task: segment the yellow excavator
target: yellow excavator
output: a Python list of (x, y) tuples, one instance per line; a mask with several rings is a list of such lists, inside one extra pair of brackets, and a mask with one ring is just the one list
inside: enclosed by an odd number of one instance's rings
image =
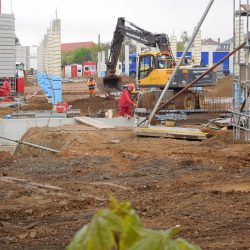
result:
[[(144, 107), (148, 109), (152, 108), (161, 93), (161, 90), (164, 88), (173, 72), (176, 63), (170, 46), (170, 42), (168, 36), (163, 33), (152, 33), (143, 29), (132, 23), (127, 21), (122, 17), (118, 18), (118, 19), (111, 46), (110, 55), (106, 63), (107, 67), (106, 75), (103, 79), (103, 85), (106, 92), (111, 93), (115, 91), (122, 91), (124, 87), (120, 77), (116, 75), (116, 68), (120, 54), (122, 45), (126, 37), (127, 37), (147, 46), (156, 48), (156, 51), (151, 51), (143, 52), (137, 56), (137, 69), (136, 86), (142, 93), (139, 102), (139, 107)], [(182, 89), (206, 71), (208, 69), (204, 67), (190, 67), (184, 64), (179, 70), (171, 83), (169, 90), (166, 95), (165, 100), (169, 98)], [(178, 108), (191, 110), (192, 109), (198, 108), (200, 100), (200, 94), (194, 91), (189, 90), (184, 97), (181, 104)], [(216, 80), (216, 72), (212, 72), (196, 84), (199, 86), (210, 86), (215, 84)], [(159, 90), (149, 91), (148, 88), (155, 88)]]

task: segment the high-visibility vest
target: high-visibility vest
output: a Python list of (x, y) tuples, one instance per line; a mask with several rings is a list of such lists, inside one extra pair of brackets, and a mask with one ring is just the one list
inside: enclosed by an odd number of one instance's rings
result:
[(94, 80), (92, 81), (88, 81), (87, 83), (89, 90), (91, 90), (95, 89), (96, 82)]

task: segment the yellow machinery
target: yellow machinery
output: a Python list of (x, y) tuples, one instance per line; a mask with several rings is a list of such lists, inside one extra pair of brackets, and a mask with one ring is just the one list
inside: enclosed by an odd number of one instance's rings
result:
[[(157, 51), (144, 52), (138, 55), (137, 62), (137, 88), (156, 88), (161, 91), (165, 86), (173, 72), (176, 63), (171, 50), (168, 35), (161, 33), (152, 33), (143, 29), (132, 23), (128, 22), (122, 17), (118, 19), (111, 46), (110, 54), (108, 62), (106, 63), (107, 67), (106, 77), (104, 77), (103, 82), (104, 88), (107, 93), (112, 93), (112, 91), (123, 91), (123, 86), (120, 77), (115, 74), (117, 64), (121, 50), (122, 44), (127, 37), (145, 45), (151, 47), (155, 47)], [(204, 73), (208, 69), (203, 67), (191, 67), (186, 65), (180, 68), (170, 85), (169, 90), (172, 91), (172, 95), (184, 88), (188, 84)], [(185, 109), (195, 109), (199, 101), (199, 94), (190, 90), (183, 100), (183, 102), (180, 108)], [(198, 86), (215, 85), (216, 75), (214, 72), (199, 81)], [(160, 93), (158, 90), (150, 97), (157, 99)], [(126, 26), (125, 22), (129, 23), (133, 28)], [(166, 98), (171, 97), (171, 93), (170, 92)], [(154, 102), (152, 101), (152, 106)]]

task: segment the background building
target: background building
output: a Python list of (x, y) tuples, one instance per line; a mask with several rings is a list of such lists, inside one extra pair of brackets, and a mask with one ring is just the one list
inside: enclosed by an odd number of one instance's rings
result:
[(65, 52), (69, 52), (82, 48), (86, 48), (90, 49), (91, 47), (95, 45), (95, 43), (91, 41), (87, 41), (89, 42), (84, 42), (68, 43), (62, 43), (61, 45), (61, 49), (62, 53)]

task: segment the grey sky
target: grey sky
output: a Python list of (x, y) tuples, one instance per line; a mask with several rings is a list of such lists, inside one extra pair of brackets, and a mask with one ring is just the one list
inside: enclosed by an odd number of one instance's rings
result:
[[(143, 28), (152, 32), (162, 32), (166, 33), (170, 36), (174, 31), (178, 38), (183, 30), (191, 34), (195, 25), (197, 24), (209, 1), (210, 0), (145, 0), (141, 1), (137, 0), (44, 0), (12, 0), (12, 10), (16, 18), (16, 33), (19, 38), (22, 45), (38, 45), (46, 31), (51, 19), (55, 17), (55, 9), (57, 8), (58, 12), (58, 16), (62, 21), (62, 42), (69, 42), (92, 41), (97, 42), (97, 36), (99, 32), (101, 36), (101, 41), (111, 41), (117, 18), (121, 16)], [(233, 24), (233, 0), (215, 0), (214, 4), (209, 14), (202, 27), (202, 37), (205, 38), (211, 37), (215, 39), (219, 37), (224, 41), (232, 36)], [(2, 12), (7, 13), (11, 13), (11, 0), (2, 0)]]

